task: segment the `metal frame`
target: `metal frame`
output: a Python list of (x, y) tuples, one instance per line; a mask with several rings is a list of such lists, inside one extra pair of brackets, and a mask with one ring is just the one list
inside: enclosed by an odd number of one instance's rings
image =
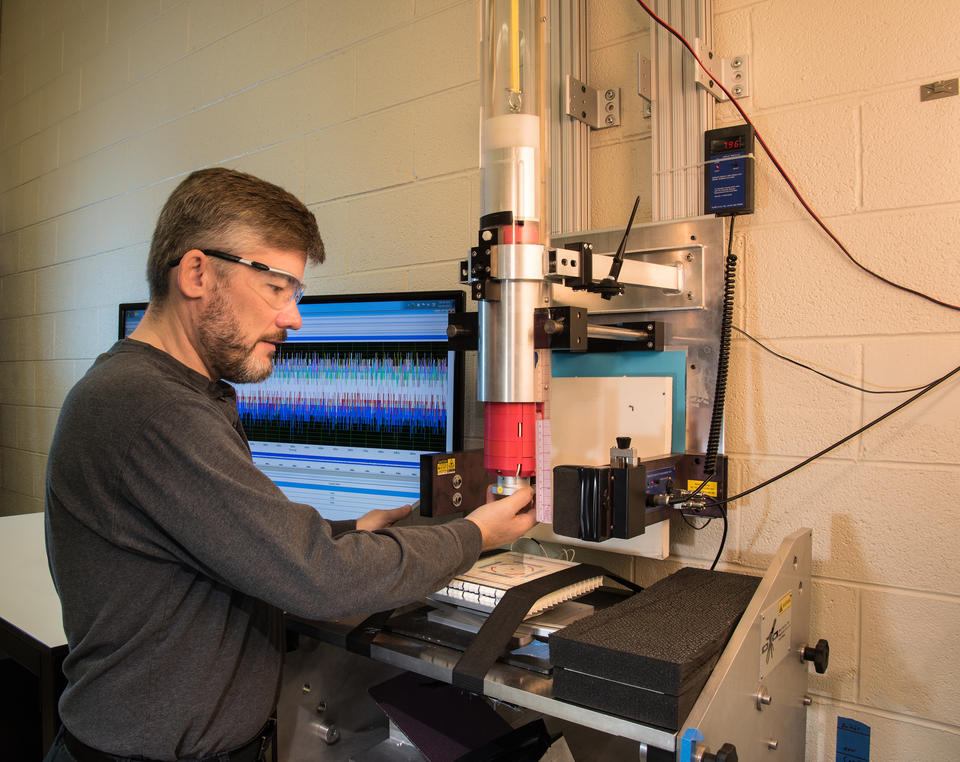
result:
[[(715, 752), (725, 742), (734, 743), (742, 759), (760, 758), (775, 740), (779, 759), (800, 762), (804, 759), (807, 676), (809, 666), (800, 655), (809, 641), (812, 546), (812, 530), (803, 528), (784, 539), (680, 731), (672, 732), (551, 698), (552, 679), (542, 674), (498, 663), (487, 674), (482, 685), (485, 696), (556, 719), (636, 743), (640, 755), (653, 747), (673, 754), (679, 762), (692, 762), (705, 751)], [(323, 685), (320, 693), (326, 704), (325, 716), (336, 720), (347, 742), (352, 736), (349, 720), (372, 743), (386, 735), (386, 727), (367, 736), (372, 729), (354, 695), (376, 681), (376, 671), (367, 659), (321, 646), (322, 658), (315, 644), (293, 657), (285, 673), (281, 718), (292, 715), (313, 725), (324, 719), (312, 710), (319, 697), (312, 691)], [(370, 658), (395, 669), (408, 670), (449, 684), (461, 651), (387, 632), (378, 632), (369, 647)], [(767, 637), (765, 613), (788, 593), (793, 599), (789, 638), (779, 644), (788, 651), (768, 669), (763, 669), (761, 648)], [(347, 635), (360, 618), (330, 623), (291, 621), (299, 632), (330, 644), (345, 645)], [(315, 758), (333, 759), (337, 749), (330, 748)], [(295, 738), (296, 730), (288, 727), (280, 742)], [(315, 740), (307, 744), (317, 753), (324, 747)], [(357, 747), (352, 741), (345, 744), (354, 752)], [(385, 678), (397, 673), (387, 670)]]
[[(702, 133), (714, 125), (714, 109), (711, 96), (696, 86), (696, 63), (670, 34), (652, 21), (652, 158), (653, 221), (694, 217), (702, 214)], [(589, 127), (565, 115), (564, 81), (568, 75), (587, 83), (588, 56), (586, 27), (587, 17), (586, 0), (550, 0), (550, 63), (551, 113), (555, 115), (550, 133), (550, 230), (565, 234), (590, 229), (590, 198)], [(650, 0), (654, 11), (690, 41), (700, 39), (709, 48), (712, 44), (712, 0)]]
[[(801, 529), (786, 537), (773, 559), (755, 594), (679, 734), (681, 738), (693, 730), (699, 731), (713, 754), (725, 742), (733, 743), (742, 759), (756, 759), (776, 748), (778, 762), (803, 762), (805, 755), (805, 724), (809, 665), (802, 657), (803, 647), (809, 644), (812, 549), (812, 530)], [(789, 652), (770, 669), (765, 668), (761, 648), (767, 637), (770, 625), (763, 615), (787, 594), (791, 595), (791, 613), (788, 641), (779, 645)]]

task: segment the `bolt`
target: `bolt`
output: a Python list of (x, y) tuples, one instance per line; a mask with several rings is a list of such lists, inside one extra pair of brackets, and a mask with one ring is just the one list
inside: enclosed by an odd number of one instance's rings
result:
[(316, 707), (316, 711), (319, 715), (326, 711), (326, 702), (322, 700), (318, 702)]
[(337, 742), (340, 737), (340, 731), (334, 723), (326, 724), (318, 723), (317, 730), (319, 737), (327, 744), (332, 744)]
[(615, 119), (614, 115), (611, 114), (606, 117), (606, 124), (611, 125), (615, 124)]
[(693, 301), (693, 296), (692, 292), (687, 292), (686, 295), (687, 300)]
[(309, 694), (311, 691), (311, 687), (309, 683), (304, 683), (302, 687), (302, 693), (305, 694)]
[(743, 91), (742, 87), (738, 86), (733, 89), (733, 91), (734, 95), (739, 96)]
[(453, 494), (452, 498), (452, 502), (455, 507), (459, 507), (463, 502), (463, 498), (461, 493), (458, 492)]
[(616, 93), (614, 89), (607, 89), (605, 92), (605, 99), (609, 101), (614, 99), (616, 95)]
[(738, 68), (742, 65), (743, 61), (740, 57), (736, 57), (732, 60), (731, 64), (731, 68)]
[(687, 253), (686, 256), (686, 260), (687, 262), (691, 262), (695, 259), (692, 253)]
[(453, 484), (454, 489), (459, 489), (462, 485), (463, 481), (462, 477), (458, 474), (454, 474), (452, 481), (452, 486)]
[(772, 698), (763, 685), (759, 686), (755, 695), (756, 706), (757, 710), (762, 710), (763, 706), (769, 706), (772, 702)]
[(768, 749), (772, 750), (776, 750), (777, 749), (779, 744), (778, 740), (774, 739), (772, 739), (767, 742)]
[(606, 111), (612, 113), (615, 109), (615, 104), (612, 102), (608, 102), (606, 105)]
[(812, 703), (812, 697), (806, 694), (803, 698), (803, 705), (806, 706), (810, 706)]

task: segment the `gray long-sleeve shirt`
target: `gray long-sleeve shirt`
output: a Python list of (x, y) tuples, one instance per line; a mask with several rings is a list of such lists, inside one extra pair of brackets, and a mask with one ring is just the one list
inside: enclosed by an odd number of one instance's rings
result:
[(256, 733), (276, 703), (283, 649), (281, 609), (308, 618), (332, 618), (381, 610), (414, 600), (440, 588), (477, 559), (482, 541), (478, 527), (462, 518), (440, 526), (392, 528), (375, 532), (356, 531), (352, 522), (327, 523), (311, 506), (293, 503), (254, 465), (238, 416), (234, 391), (227, 383), (212, 382), (152, 346), (126, 339), (101, 356), (65, 399), (49, 456), (46, 495), (47, 544), (52, 573), (62, 604), (69, 651), (63, 667), (69, 682), (59, 704), (66, 727), (84, 743), (108, 753), (164, 760), (207, 755), (241, 745)]

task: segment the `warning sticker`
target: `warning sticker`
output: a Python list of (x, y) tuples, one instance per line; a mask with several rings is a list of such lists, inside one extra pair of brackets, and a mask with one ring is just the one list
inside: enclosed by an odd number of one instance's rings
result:
[[(717, 487), (717, 482), (711, 481), (706, 484), (701, 492), (703, 494), (716, 498), (718, 494)], [(704, 482), (696, 480), (688, 480), (687, 487), (687, 491), (695, 491)]]
[(452, 457), (437, 462), (437, 475), (440, 476), (456, 472), (456, 459)]

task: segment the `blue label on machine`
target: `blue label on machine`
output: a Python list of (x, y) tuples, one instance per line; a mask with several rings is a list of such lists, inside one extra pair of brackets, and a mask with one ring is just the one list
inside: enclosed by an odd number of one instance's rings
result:
[(837, 721), (836, 762), (869, 762), (870, 740), (870, 726), (852, 719), (838, 716)]
[(736, 209), (744, 207), (746, 203), (746, 164), (747, 158), (745, 154), (739, 152), (711, 157), (707, 166), (707, 173), (709, 208), (714, 211), (729, 209)]

